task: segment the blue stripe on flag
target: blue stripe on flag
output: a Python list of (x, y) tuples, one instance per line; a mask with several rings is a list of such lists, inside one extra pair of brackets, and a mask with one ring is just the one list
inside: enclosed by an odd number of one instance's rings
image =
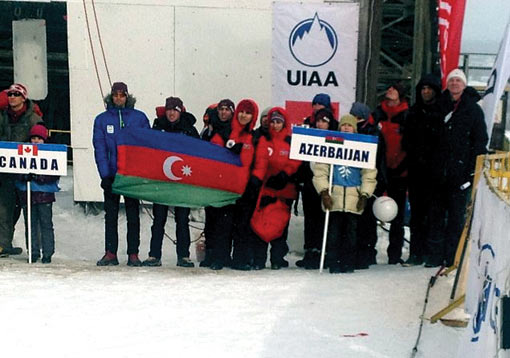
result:
[(365, 135), (356, 133), (349, 133), (337, 131), (323, 130), (319, 129), (302, 127), (298, 126), (292, 126), (292, 133), (295, 134), (305, 135), (319, 137), (341, 137), (347, 140), (360, 142), (371, 143), (378, 143), (378, 136)]
[(238, 166), (242, 166), (239, 156), (220, 146), (195, 138), (178, 133), (171, 133), (149, 129), (138, 128), (136, 129), (122, 129), (117, 136), (117, 145), (139, 146), (203, 158), (222, 162)]

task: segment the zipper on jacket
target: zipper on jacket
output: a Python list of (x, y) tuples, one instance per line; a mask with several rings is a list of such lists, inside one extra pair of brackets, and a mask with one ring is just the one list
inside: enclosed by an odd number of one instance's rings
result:
[(121, 129), (124, 128), (124, 123), (122, 117), (121, 109), (118, 109), (119, 117), (119, 124)]

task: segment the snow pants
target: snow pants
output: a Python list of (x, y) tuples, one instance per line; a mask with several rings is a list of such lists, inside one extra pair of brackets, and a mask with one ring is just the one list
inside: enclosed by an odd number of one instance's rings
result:
[(16, 202), (16, 198), (14, 181), (12, 175), (8, 174), (0, 174), (0, 247), (9, 249), (12, 247), (13, 235), (13, 221)]
[[(32, 204), (31, 209), (31, 250), (32, 257), (40, 257), (42, 247), (42, 257), (51, 257), (55, 251), (55, 246), (54, 229), (52, 219), (52, 203), (42, 203), (40, 204)], [(27, 208), (23, 207), (23, 212), (25, 220), (25, 228), (28, 227), (28, 219)], [(26, 229), (25, 233), (26, 241), (26, 245), (28, 248), (28, 230)]]
[(340, 265), (354, 269), (356, 254), (357, 226), (359, 215), (347, 212), (333, 211), (330, 214), (327, 239), (327, 260), (330, 267), (337, 265)]
[[(114, 254), (117, 254), (118, 246), (118, 223), (120, 195), (114, 194), (109, 190), (104, 190), (104, 197), (105, 223), (105, 250)], [(127, 254), (138, 254), (140, 239), (139, 200), (127, 197), (124, 196), (125, 204), (125, 208), (127, 219)]]
[[(169, 207), (165, 205), (155, 204), (153, 206), (153, 223), (151, 230), (152, 235), (151, 237), (149, 257), (150, 256), (161, 260), (163, 240), (165, 232), (165, 227), (167, 220)], [(178, 259), (191, 256), (189, 250), (190, 244), (190, 240), (189, 219), (190, 209), (182, 207), (174, 207), (174, 214), (176, 226), (176, 250)]]
[(397, 216), (391, 221), (389, 236), (389, 245), (387, 250), (389, 262), (398, 262), (401, 258), (404, 239), (404, 223), (405, 207), (407, 195), (407, 177), (390, 177), (388, 179), (387, 192), (388, 196), (395, 200), (395, 201), (398, 206)]
[[(271, 263), (279, 264), (283, 261), (286, 254), (288, 253), (289, 249), (287, 242), (288, 230), (288, 224), (283, 233), (280, 237), (275, 239), (270, 242), (271, 247), (270, 250), (270, 259)], [(257, 237), (254, 243), (254, 254), (253, 265), (257, 266), (264, 267), (267, 260), (267, 249), (269, 244), (261, 239)]]

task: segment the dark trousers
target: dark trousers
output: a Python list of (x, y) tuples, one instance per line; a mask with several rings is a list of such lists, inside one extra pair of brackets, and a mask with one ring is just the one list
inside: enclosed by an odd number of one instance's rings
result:
[(358, 215), (352, 213), (333, 211), (330, 213), (328, 229), (327, 242), (328, 264), (329, 262), (330, 267), (339, 264), (344, 266), (353, 267), (355, 263), (357, 231)]
[(411, 209), (410, 230), (410, 254), (422, 258), (426, 255), (426, 246), (427, 236), (430, 229), (429, 216), (432, 192), (426, 188), (432, 185), (432, 183), (410, 178), (409, 183), (409, 201)]
[[(285, 256), (288, 252), (289, 248), (287, 244), (288, 228), (288, 224), (283, 233), (280, 237), (275, 239), (270, 242), (271, 246), (270, 251), (270, 259), (271, 263), (279, 264), (283, 261)], [(261, 239), (257, 237), (253, 244), (254, 250), (254, 255), (253, 264), (259, 266), (265, 266), (267, 259), (267, 249), (269, 244)]]
[(407, 177), (390, 177), (388, 179), (387, 192), (388, 196), (395, 200), (395, 201), (398, 206), (398, 210), (397, 215), (391, 223), (389, 235), (389, 245), (387, 250), (389, 261), (396, 261), (401, 259), (403, 242), (404, 240), (404, 223), (405, 207), (407, 195)]
[[(43, 257), (51, 257), (55, 251), (55, 246), (54, 231), (52, 219), (52, 203), (43, 203), (39, 204), (31, 204), (31, 250), (32, 257), (40, 257), (41, 253), (41, 246), (42, 248), (42, 253)], [(25, 227), (28, 228), (28, 219), (27, 208), (23, 207), (23, 213), (25, 220)], [(26, 230), (25, 235), (27, 247), (28, 247), (28, 230)]]
[(230, 256), (234, 218), (235, 205), (228, 205), (220, 208), (212, 207), (206, 207), (206, 228), (205, 232), (206, 238), (206, 259), (210, 262), (221, 263), (219, 264), (226, 265), (230, 264)]
[(256, 206), (256, 202), (241, 200), (235, 205), (235, 213), (233, 231), (233, 265), (243, 266), (253, 262), (253, 244), (258, 238), (251, 228), (250, 221)]
[(14, 181), (11, 174), (0, 174), (0, 247), (8, 249), (12, 247), (13, 235), (13, 223), (14, 211), (16, 203), (16, 198)]
[[(120, 195), (114, 194), (108, 190), (104, 190), (104, 197), (105, 223), (105, 250), (114, 254), (117, 254), (118, 246), (118, 223), (119, 209)], [(138, 254), (138, 250), (140, 242), (140, 231), (139, 208), (139, 200), (127, 197), (124, 196), (125, 204), (125, 208), (127, 219), (127, 254)]]
[(321, 251), (322, 245), (323, 231), (319, 228), (324, 228), (325, 214), (321, 206), (321, 198), (311, 183), (305, 183), (302, 192), (302, 200), (304, 216), (304, 247), (305, 251), (316, 249), (315, 250)]
[(442, 186), (437, 192), (431, 205), (430, 218), (431, 223), (430, 227), (430, 231), (427, 242), (428, 256), (428, 261), (440, 264), (445, 260), (447, 265), (451, 266), (454, 261), (456, 251), (465, 222), (465, 213), (470, 191), (466, 190), (463, 191), (456, 188)]
[(368, 199), (365, 209), (358, 219), (357, 236), (357, 261), (361, 264), (368, 264), (375, 262), (377, 253), (376, 246), (378, 237), (377, 236), (377, 220), (373, 213), (372, 208), (375, 200), (374, 196)]
[[(151, 228), (152, 235), (151, 237), (149, 257), (150, 256), (161, 260), (163, 239), (165, 232), (165, 227), (167, 220), (169, 207), (165, 205), (153, 204), (153, 224)], [(189, 249), (190, 245), (189, 217), (190, 209), (182, 207), (174, 207), (174, 214), (176, 226), (176, 250), (178, 258), (189, 257), (190, 255)]]

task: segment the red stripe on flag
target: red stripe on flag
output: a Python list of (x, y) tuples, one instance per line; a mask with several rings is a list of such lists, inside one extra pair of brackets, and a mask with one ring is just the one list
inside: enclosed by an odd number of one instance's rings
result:
[(20, 144), (18, 146), (18, 155), (23, 155), (23, 146), (24, 145)]
[(122, 175), (131, 176), (174, 183), (194, 185), (202, 187), (223, 190), (240, 194), (244, 192), (248, 177), (248, 173), (245, 168), (229, 164), (193, 156), (170, 152), (144, 147), (121, 145), (118, 148), (118, 173)]

